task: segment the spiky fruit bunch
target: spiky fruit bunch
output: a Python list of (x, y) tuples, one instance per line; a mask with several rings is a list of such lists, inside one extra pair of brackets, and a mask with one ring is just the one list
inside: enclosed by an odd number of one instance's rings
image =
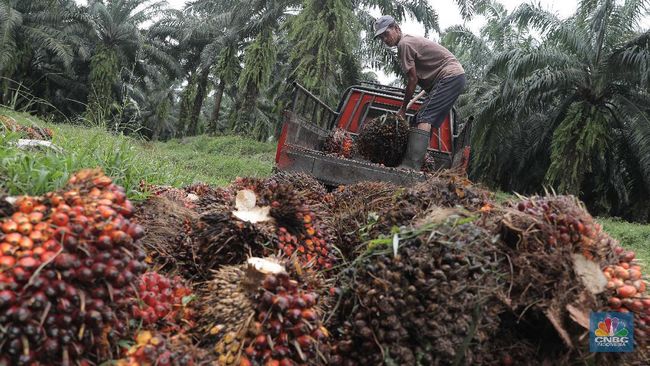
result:
[(650, 297), (647, 292), (647, 281), (643, 278), (642, 269), (635, 259), (635, 253), (632, 251), (627, 251), (617, 245), (614, 250), (619, 256), (619, 263), (615, 265), (609, 265), (604, 268), (603, 272), (608, 281), (607, 286), (608, 304), (611, 311), (624, 312), (633, 312), (635, 320), (635, 341), (639, 344), (645, 345), (649, 342), (650, 320)]
[(317, 221), (315, 213), (307, 205), (302, 202), (301, 197), (294, 193), (291, 186), (272, 182), (266, 185), (267, 196), (271, 203), (270, 215), (274, 218), (278, 226), (276, 234), (279, 242), (277, 247), (289, 257), (295, 254), (302, 266), (309, 266), (315, 269), (330, 269), (336, 260), (331, 244), (331, 240), (333, 236), (323, 231), (323, 226)]
[(245, 329), (254, 316), (255, 310), (253, 303), (256, 286), (247, 287), (246, 282), (246, 266), (241, 264), (236, 266), (224, 266), (214, 273), (213, 278), (199, 294), (199, 304), (201, 315), (201, 327), (205, 334), (216, 341), (215, 351), (221, 359), (223, 364), (234, 363), (239, 352)]
[(18, 211), (10, 218), (2, 220), (0, 272), (0, 340), (0, 354), (8, 356), (11, 364), (56, 363), (76, 363), (87, 357), (105, 351), (107, 342), (124, 331), (127, 305), (133, 297), (130, 284), (144, 271), (144, 253), (134, 244), (143, 234), (141, 227), (128, 221), (133, 209), (122, 188), (117, 186), (99, 170), (83, 170), (72, 176), (63, 192), (48, 193), (43, 200), (25, 196), (17, 202)]
[(310, 364), (321, 363), (316, 356), (316, 352), (326, 353), (325, 337), (328, 333), (321, 325), (316, 307), (319, 297), (315, 294), (301, 289), (304, 285), (292, 280), (281, 263), (271, 259), (250, 258), (244, 266), (226, 266), (216, 272), (214, 278), (200, 295), (203, 328), (209, 338), (215, 339), (216, 343), (214, 348), (220, 365), (270, 365), (280, 364), (285, 365), (304, 364), (309, 360)]
[(362, 128), (357, 139), (357, 146), (360, 154), (369, 161), (390, 167), (394, 167), (400, 164), (405, 153), (408, 140), (409, 128), (408, 123), (403, 119), (391, 114), (378, 117), (365, 123)]
[(194, 239), (196, 228), (199, 222), (199, 214), (192, 210), (185, 207), (180, 203), (169, 199), (163, 196), (153, 196), (138, 204), (134, 219), (145, 229), (146, 233), (140, 243), (148, 254), (147, 261), (153, 264), (157, 270), (167, 273), (181, 273), (185, 278), (192, 279), (196, 273), (195, 264), (193, 260), (192, 246)]
[(345, 158), (351, 158), (353, 152), (354, 146), (354, 141), (348, 132), (344, 130), (339, 128), (335, 128), (327, 137), (323, 143), (322, 151), (327, 153), (334, 154), (341, 156)]
[(340, 187), (328, 194), (326, 198), (329, 221), (335, 232), (337, 247), (342, 253), (345, 258), (350, 259), (354, 257), (356, 249), (367, 239), (363, 237), (364, 233), (362, 229), (379, 218), (378, 213), (393, 206), (398, 198), (403, 193), (404, 189), (390, 183), (382, 182), (361, 182), (354, 184)]
[[(397, 365), (451, 365), (455, 360), (462, 360), (462, 364), (478, 364), (485, 342), (498, 326), (498, 313), (501, 308), (494, 292), (499, 274), (493, 235), (474, 224), (457, 224), (453, 222), (433, 225), (427, 224), (412, 231), (402, 231), (398, 237), (414, 238), (399, 241), (397, 249), (392, 245), (386, 249), (379, 247), (360, 258), (358, 264), (343, 272), (348, 276), (350, 287), (344, 294), (339, 319), (341, 326), (336, 328), (341, 330), (330, 360), (330, 365), (382, 365), (388, 360)], [(475, 315), (478, 308), (482, 312), (480, 318)]]
[(140, 279), (138, 286), (138, 297), (140, 301), (132, 306), (132, 314), (136, 320), (142, 320), (146, 326), (152, 325), (158, 323), (164, 332), (177, 332), (183, 329), (192, 327), (194, 323), (194, 311), (189, 305), (193, 298), (191, 289), (185, 286), (179, 275), (171, 279), (156, 272), (146, 272)]
[(135, 339), (136, 343), (126, 351), (125, 357), (115, 362), (117, 366), (194, 366), (204, 363), (201, 361), (207, 359), (207, 353), (192, 346), (190, 339), (183, 335), (175, 336), (167, 339), (160, 335), (147, 330), (138, 333)]
[(264, 280), (257, 298), (256, 319), (248, 333), (249, 340), (244, 343), (245, 347), (241, 365), (293, 365), (305, 363), (309, 361), (315, 364), (325, 361), (319, 359), (320, 355), (328, 354), (327, 345), (328, 331), (322, 326), (317, 308), (318, 297), (315, 293), (300, 291), (297, 281), (291, 279), (287, 273), (279, 273), (275, 275), (268, 275)]
[[(538, 196), (523, 200), (516, 205), (518, 210), (530, 216), (535, 222), (536, 228), (540, 230), (543, 241), (539, 242), (544, 250), (559, 246), (567, 246), (584, 255), (587, 259), (604, 260), (612, 251), (613, 240), (602, 231), (602, 227), (594, 221), (583, 206), (575, 197), (569, 196), (541, 197)], [(532, 240), (529, 244), (536, 244)]]
[(194, 251), (196, 263), (195, 267), (200, 276), (207, 279), (211, 276), (210, 270), (214, 270), (223, 265), (232, 265), (244, 262), (249, 255), (258, 256), (263, 256), (270, 253), (276, 246), (273, 226), (266, 223), (253, 223), (242, 220), (229, 211), (206, 214), (202, 215), (197, 234), (197, 239), (194, 243), (195, 247)]
[(327, 194), (327, 190), (325, 186), (316, 180), (313, 176), (303, 173), (292, 173), (281, 171), (271, 176), (268, 181), (272, 181), (278, 184), (290, 186), (291, 187), (291, 191), (303, 198), (305, 204), (311, 207), (322, 205)]

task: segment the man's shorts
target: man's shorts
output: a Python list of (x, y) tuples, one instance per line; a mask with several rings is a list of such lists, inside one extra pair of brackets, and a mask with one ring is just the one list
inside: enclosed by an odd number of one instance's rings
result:
[(423, 123), (427, 123), (431, 124), (432, 128), (439, 128), (448, 113), (451, 109), (458, 97), (463, 91), (466, 84), (466, 78), (464, 74), (461, 75), (444, 78), (435, 84), (428, 93), (427, 97), (416, 115), (416, 124)]

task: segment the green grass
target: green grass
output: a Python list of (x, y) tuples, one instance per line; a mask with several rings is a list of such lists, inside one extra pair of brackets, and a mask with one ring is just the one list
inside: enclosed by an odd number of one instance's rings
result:
[(606, 232), (619, 241), (621, 245), (627, 249), (634, 250), (645, 269), (650, 265), (650, 225), (632, 223), (613, 218), (604, 218), (600, 217), (596, 219), (602, 226), (605, 232)]
[(275, 143), (262, 143), (236, 136), (207, 137), (202, 136), (167, 142), (152, 143), (109, 133), (103, 129), (63, 124), (53, 124), (42, 121), (30, 115), (0, 108), (0, 114), (14, 118), (20, 125), (35, 125), (52, 128), (54, 135), (52, 142), (63, 150), (62, 154), (52, 151), (24, 151), (11, 145), (21, 137), (15, 134), (0, 135), (0, 187), (12, 195), (24, 194), (37, 195), (62, 187), (71, 174), (83, 168), (100, 167), (120, 185), (126, 188), (131, 198), (140, 198), (139, 185), (141, 181), (162, 185), (182, 186), (197, 182), (203, 182), (215, 185), (225, 185), (238, 176), (265, 176), (271, 173), (275, 150)]

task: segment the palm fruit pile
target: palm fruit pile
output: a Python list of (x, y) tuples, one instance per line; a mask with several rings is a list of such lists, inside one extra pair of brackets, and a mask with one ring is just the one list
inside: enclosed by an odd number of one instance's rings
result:
[(193, 366), (206, 365), (210, 364), (210, 357), (204, 352), (192, 346), (190, 340), (184, 335), (177, 335), (170, 338), (166, 338), (162, 335), (146, 330), (138, 332), (135, 338), (135, 344), (126, 350), (125, 357), (116, 361), (116, 366)]
[[(638, 292), (645, 283), (630, 279), (640, 276), (627, 260), (633, 260), (633, 254), (625, 253), (619, 258), (616, 241), (607, 235), (575, 197), (571, 196), (528, 197), (490, 213), (497, 224), (493, 231), (501, 234), (500, 248), (508, 257), (507, 267), (502, 268), (510, 271), (510, 284), (500, 290), (510, 311), (501, 314), (502, 326), (493, 340), (492, 347), (503, 349), (514, 363), (542, 364), (549, 361), (562, 364), (593, 357), (585, 343), (585, 335), (589, 329), (589, 312), (594, 311), (607, 311), (618, 305), (619, 311), (630, 311), (627, 306), (642, 311), (635, 313), (636, 323), (642, 325), (643, 313), (641, 306), (646, 295)], [(641, 338), (636, 341), (639, 346), (637, 352), (626, 356), (597, 354), (596, 358), (606, 364), (620, 362), (627, 357), (637, 358), (642, 356), (647, 339), (643, 333), (638, 333)], [(519, 339), (515, 345), (511, 339)], [(488, 218), (486, 225), (491, 225)]]
[(334, 154), (346, 158), (351, 158), (354, 151), (354, 141), (347, 131), (339, 128), (336, 128), (328, 135), (323, 143), (322, 151), (330, 154)]
[(199, 219), (199, 214), (180, 203), (163, 196), (153, 196), (138, 205), (133, 219), (144, 228), (146, 234), (140, 242), (147, 253), (147, 261), (155, 265), (156, 269), (168, 273), (180, 274), (187, 278), (192, 278), (196, 271), (192, 251), (193, 242)]
[(497, 314), (501, 307), (496, 300), (495, 291), (498, 287), (499, 256), (496, 251), (494, 235), (472, 223), (461, 224), (459, 216), (450, 215), (438, 222), (427, 222), (416, 228), (399, 232), (400, 241), (395, 245), (395, 239), (389, 237), (360, 257), (360, 264), (345, 270), (350, 289), (344, 290), (342, 309), (339, 313), (339, 325), (332, 351), (333, 355), (330, 361), (331, 365), (378, 365), (382, 364), (415, 365), (479, 364), (485, 347), (485, 343), (498, 326)]
[(646, 345), (650, 339), (648, 334), (650, 330), (650, 297), (647, 292), (647, 281), (642, 277), (641, 267), (635, 259), (635, 253), (632, 251), (627, 251), (617, 245), (614, 250), (619, 256), (618, 263), (606, 266), (603, 271), (604, 275), (607, 280), (607, 289), (608, 303), (610, 311), (623, 312), (633, 312), (635, 320), (635, 339), (639, 344)]
[(366, 159), (374, 163), (381, 164), (390, 167), (394, 167), (400, 164), (405, 153), (408, 140), (409, 128), (408, 124), (404, 119), (400, 118), (395, 115), (390, 114), (378, 117), (367, 122), (363, 125), (356, 142), (359, 153)]
[(133, 298), (132, 282), (145, 270), (144, 252), (138, 248), (137, 242), (143, 234), (142, 228), (129, 220), (133, 209), (122, 188), (117, 186), (99, 170), (83, 170), (72, 176), (64, 190), (51, 193), (42, 198), (23, 196), (16, 203), (18, 210), (10, 217), (1, 220), (0, 255), (0, 360), (13, 365), (30, 365), (36, 363), (76, 364), (89, 358), (98, 357), (108, 352), (110, 342), (125, 334), (128, 316), (128, 305)]
[(34, 125), (29, 127), (20, 125), (12, 118), (4, 115), (0, 115), (0, 126), (7, 130), (19, 133), (25, 137), (25, 138), (39, 140), (51, 140), (53, 136), (52, 130), (48, 128), (44, 128)]
[(303, 285), (291, 278), (282, 264), (271, 259), (250, 258), (244, 266), (226, 266), (217, 272), (200, 300), (204, 323), (203, 328), (216, 342), (214, 348), (220, 365), (275, 365), (322, 364), (327, 351), (327, 330), (322, 326), (317, 308), (318, 295), (302, 289)]
[(190, 288), (186, 287), (181, 278), (177, 276), (171, 279), (156, 272), (148, 272), (141, 276), (140, 280), (137, 286), (137, 293), (138, 303), (132, 304), (132, 314), (134, 319), (141, 320), (145, 326), (159, 325), (163, 332), (172, 332), (177, 333), (183, 329), (193, 328), (195, 319), (194, 311), (190, 305), (193, 298), (192, 292)]

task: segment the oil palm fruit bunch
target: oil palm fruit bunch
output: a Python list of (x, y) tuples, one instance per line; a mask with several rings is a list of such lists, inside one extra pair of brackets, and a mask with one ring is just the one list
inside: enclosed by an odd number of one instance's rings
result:
[(181, 278), (177, 276), (171, 279), (156, 272), (148, 272), (141, 276), (137, 288), (137, 297), (139, 301), (132, 305), (132, 310), (133, 318), (137, 320), (141, 320), (145, 326), (158, 325), (158, 328), (167, 333), (172, 332), (177, 333), (183, 330), (192, 328), (195, 322), (194, 310), (191, 303), (194, 297), (190, 288), (186, 287)]
[(116, 366), (195, 366), (209, 364), (209, 357), (207, 352), (192, 346), (191, 341), (186, 335), (178, 335), (168, 338), (162, 335), (148, 330), (138, 332), (135, 338), (135, 344), (128, 349), (125, 353), (125, 357), (116, 361)]
[(39, 363), (68, 365), (83, 363), (87, 357), (96, 357), (108, 351), (108, 343), (125, 334), (129, 305), (133, 298), (132, 283), (145, 269), (144, 252), (138, 248), (137, 242), (143, 234), (142, 228), (128, 220), (134, 210), (122, 188), (117, 186), (99, 170), (82, 170), (71, 177), (66, 187), (61, 191), (49, 193), (43, 198), (24, 196), (16, 202), (17, 212), (1, 221), (0, 252), (0, 353), (11, 365), (30, 365)]
[(144, 228), (146, 235), (141, 239), (140, 243), (147, 253), (147, 261), (160, 272), (180, 274), (189, 279), (197, 275), (193, 259), (192, 246), (199, 221), (199, 214), (180, 203), (163, 196), (152, 196), (137, 205), (134, 220)]
[(302, 197), (304, 203), (311, 207), (318, 206), (323, 203), (324, 200), (327, 195), (327, 190), (324, 185), (317, 181), (313, 176), (303, 173), (292, 173), (281, 171), (271, 176), (268, 181), (272, 181), (282, 185), (289, 185), (294, 193)]
[(603, 271), (604, 275), (608, 281), (606, 296), (608, 296), (608, 304), (610, 311), (623, 312), (631, 312), (634, 314), (635, 322), (634, 334), (636, 343), (644, 346), (648, 344), (650, 328), (650, 297), (647, 292), (647, 281), (643, 278), (642, 269), (635, 257), (634, 251), (627, 251), (618, 245), (613, 249), (618, 256), (618, 263), (614, 265), (609, 265), (605, 267)]
[(494, 235), (472, 223), (461, 224), (450, 216), (448, 221), (436, 224), (428, 223), (416, 228), (398, 233), (400, 240), (377, 238), (373, 248), (357, 259), (357, 264), (342, 272), (348, 279), (349, 287), (344, 290), (339, 319), (331, 329), (337, 329), (332, 349), (331, 365), (381, 365), (385, 364), (418, 365), (477, 364), (485, 347), (485, 343), (498, 327), (498, 316), (501, 306), (495, 295), (499, 274)]
[(356, 141), (359, 152), (364, 158), (374, 163), (381, 164), (390, 167), (394, 167), (400, 164), (405, 153), (408, 140), (409, 126), (405, 120), (392, 114), (389, 114), (380, 116), (365, 123), (362, 128)]
[(537, 196), (519, 201), (516, 205), (517, 209), (526, 214), (532, 220), (542, 236), (542, 241), (530, 241), (530, 245), (541, 244), (543, 250), (561, 246), (568, 246), (578, 253), (582, 254), (588, 259), (592, 259), (598, 262), (607, 260), (612, 257), (614, 240), (602, 231), (602, 227), (596, 223), (578, 199), (572, 196), (552, 196), (544, 197)]
[(335, 154), (341, 156), (345, 158), (351, 158), (353, 153), (354, 141), (352, 137), (344, 130), (339, 128), (335, 128), (326, 138), (323, 144), (322, 151), (331, 154)]
[(434, 177), (432, 177), (423, 182), (417, 184), (412, 188), (406, 191), (402, 199), (410, 202), (424, 209), (431, 206), (452, 207), (461, 206), (466, 209), (471, 211), (475, 211), (479, 210), (487, 204), (491, 204), (490, 192), (473, 183), (465, 177), (447, 173), (439, 173)]
[[(327, 225), (323, 225), (320, 219), (305, 202), (304, 197), (294, 191), (292, 185), (278, 183), (273, 178), (265, 181), (257, 180), (242, 181), (244, 187), (252, 188), (261, 205), (270, 207), (269, 216), (273, 219), (274, 229), (274, 245), (271, 249), (290, 257), (296, 255), (301, 265), (317, 269), (331, 268), (337, 259), (331, 245), (333, 236), (333, 232), (329, 230)], [(275, 254), (273, 251), (264, 255)]]
[(343, 256), (349, 259), (354, 257), (358, 248), (365, 240), (363, 236), (365, 229), (378, 219), (381, 211), (394, 206), (404, 189), (393, 184), (384, 182), (362, 182), (339, 187), (328, 194), (326, 198), (326, 209), (329, 213), (329, 226), (334, 228), (335, 241)]
[(211, 275), (210, 270), (215, 270), (224, 265), (231, 265), (244, 262), (248, 256), (264, 256), (271, 253), (276, 246), (276, 239), (273, 233), (275, 227), (269, 227), (269, 223), (254, 223), (242, 220), (231, 211), (209, 213), (202, 216), (193, 250), (196, 254), (196, 262), (195, 269), (199, 276), (208, 279)]
[(216, 340), (215, 350), (220, 365), (281, 365), (320, 364), (318, 353), (327, 354), (326, 346), (327, 330), (321, 325), (318, 307), (318, 296), (311, 292), (303, 290), (301, 284), (290, 277), (283, 265), (274, 260), (255, 258), (250, 258), (244, 266), (226, 266), (216, 272), (208, 290), (201, 297), (202, 321), (208, 334)]

